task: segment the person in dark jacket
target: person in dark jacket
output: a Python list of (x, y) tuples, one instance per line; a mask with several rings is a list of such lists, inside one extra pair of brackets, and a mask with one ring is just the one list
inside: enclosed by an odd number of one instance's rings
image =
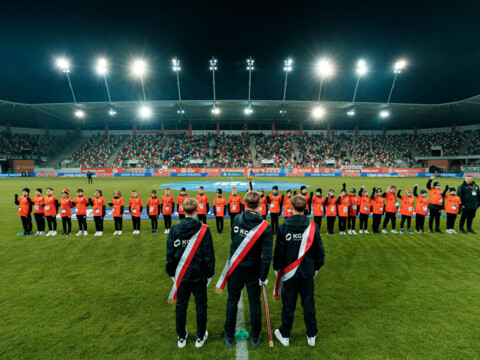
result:
[[(186, 319), (186, 315), (190, 294), (193, 293), (196, 305), (197, 327), (197, 332), (196, 347), (202, 347), (208, 336), (208, 331), (206, 330), (207, 318), (207, 293), (206, 289), (210, 282), (215, 270), (215, 258), (212, 238), (210, 230), (207, 228), (191, 262), (186, 271), (177, 290), (176, 317), (176, 328), (178, 339), (178, 347), (183, 348), (186, 344), (186, 340), (188, 333), (185, 328)], [(194, 199), (188, 197), (182, 204), (185, 214), (185, 218), (173, 226), (168, 234), (167, 243), (167, 252), (166, 257), (167, 261), (165, 270), (174, 282), (177, 267), (191, 238), (201, 229), (202, 223), (195, 218), (198, 206), (198, 202)]]
[(320, 233), (318, 226), (314, 223), (310, 222), (307, 216), (303, 215), (306, 207), (306, 200), (302, 197), (297, 195), (292, 198), (293, 215), (287, 219), (280, 225), (276, 240), (274, 254), (273, 267), (276, 274), (296, 261), (299, 257), (299, 252), (302, 241), (302, 236), (310, 224), (315, 227), (314, 232), (313, 243), (304, 255), (293, 277), (283, 282), (282, 303), (283, 301), (282, 318), (282, 324), (279, 329), (275, 330), (275, 336), (284, 346), (288, 346), (290, 334), (292, 327), (298, 294), (300, 294), (304, 311), (304, 319), (306, 327), (308, 345), (315, 346), (315, 338), (318, 331), (316, 319), (314, 296), (314, 278), (317, 274), (318, 270), (322, 267), (325, 261), (325, 255)]
[(87, 180), (88, 180), (88, 184), (93, 184), (93, 180), (92, 175), (93, 175), (91, 171), (89, 169), (86, 174)]
[[(272, 257), (273, 235), (273, 228), (267, 223), (265, 228), (248, 252), (228, 278), (228, 295), (226, 311), (225, 334), (225, 340), (228, 347), (234, 347), (234, 337), (238, 305), (242, 290), (246, 284), (250, 309), (251, 327), (251, 342), (253, 347), (258, 347), (261, 339), (261, 318), (262, 314), (260, 297), (261, 293), (261, 286), (268, 283), (267, 278)], [(231, 237), (232, 241), (230, 249), (230, 258), (232, 257), (239, 246), (250, 231), (264, 222), (263, 217), (258, 213), (260, 205), (260, 196), (258, 192), (254, 191), (248, 191), (244, 198), (246, 209), (243, 213), (235, 217), (231, 231)]]
[[(475, 218), (477, 208), (480, 207), (480, 201), (479, 186), (473, 181), (473, 177), (469, 175), (466, 175), (463, 184), (460, 185), (457, 190), (457, 195), (461, 198), (462, 210), (460, 221), (459, 230), (462, 233), (471, 233), (475, 234), (475, 232), (472, 228), (473, 219)], [(464, 228), (465, 222), (467, 223), (467, 232)]]

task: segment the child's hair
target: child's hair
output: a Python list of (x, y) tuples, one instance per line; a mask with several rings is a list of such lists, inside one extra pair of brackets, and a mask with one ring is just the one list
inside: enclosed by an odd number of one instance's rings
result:
[(196, 199), (190, 198), (186, 198), (182, 204), (183, 209), (186, 214), (191, 215), (195, 213), (198, 207), (198, 203)]
[(103, 196), (103, 194), (102, 190), (98, 189), (96, 189), (95, 192), (99, 192), (100, 196)]
[(204, 188), (205, 187), (201, 186), (198, 188), (203, 190)]
[(53, 192), (54, 189), (50, 187), (47, 187), (46, 190), (52, 190)]
[(166, 187), (165, 190), (170, 190), (170, 187)]
[(247, 207), (252, 210), (257, 208), (260, 204), (260, 196), (258, 192), (256, 191), (248, 191), (245, 196), (244, 199), (244, 201)]
[(153, 194), (157, 194), (156, 190), (155, 189), (150, 192)]
[(336, 191), (332, 188), (328, 190), (330, 191), (328, 192), (332, 192)]
[(122, 195), (121, 196), (121, 191), (117, 189), (117, 190), (114, 191), (114, 193), (118, 193), (120, 198)]
[(82, 192), (83, 194), (84, 190), (79, 188), (79, 189), (76, 190), (77, 194), (79, 192)]
[(290, 201), (290, 202), (294, 209), (298, 212), (303, 212), (305, 209), (307, 205), (306, 199), (303, 196), (299, 195), (294, 195)]
[(130, 192), (137, 192), (137, 190), (133, 190)]

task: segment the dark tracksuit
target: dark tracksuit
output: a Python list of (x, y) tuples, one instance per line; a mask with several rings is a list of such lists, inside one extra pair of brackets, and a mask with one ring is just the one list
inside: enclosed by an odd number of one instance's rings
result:
[[(467, 224), (467, 229), (472, 231), (472, 223), (477, 211), (478, 207), (480, 207), (480, 201), (479, 186), (474, 182), (469, 186), (465, 181), (457, 188), (457, 196), (459, 196), (461, 200), (462, 214), (461, 212), (460, 224), (459, 228), (464, 229), (465, 221)], [(475, 195), (472, 194), (475, 193)]]
[[(251, 338), (257, 338), (260, 336), (261, 328), (261, 320), (262, 314), (260, 297), (261, 293), (261, 288), (258, 280), (265, 281), (267, 278), (272, 257), (273, 235), (272, 227), (268, 225), (263, 233), (258, 239), (255, 244), (228, 278), (228, 293), (225, 328), (226, 336), (230, 338), (234, 337), (237, 314), (237, 308), (242, 290), (246, 284), (250, 308), (251, 328)], [(230, 255), (231, 257), (249, 231), (265, 220), (260, 214), (246, 209), (242, 214), (236, 216), (232, 227), (231, 234), (232, 241), (230, 249)]]
[[(177, 291), (176, 318), (176, 329), (178, 337), (184, 339), (186, 335), (185, 327), (187, 308), (191, 293), (194, 295), (196, 307), (197, 331), (197, 338), (203, 339), (206, 331), (207, 317), (207, 290), (206, 292), (207, 279), (214, 275), (215, 265), (215, 258), (212, 237), (209, 229), (207, 229), (195, 254), (183, 278)], [(202, 223), (196, 219), (190, 218), (185, 218), (172, 227), (167, 238), (166, 271), (170, 277), (174, 277), (177, 266), (188, 244), (188, 240), (200, 230)]]
[[(433, 223), (435, 220), (435, 230), (439, 230), (440, 228), (440, 218), (441, 212), (443, 208), (443, 205), (439, 205), (430, 203), (429, 206), (430, 215), (429, 222), (429, 229), (432, 233), (433, 231)], [(429, 179), (427, 183), (427, 188), (428, 190), (432, 189), (431, 182), (432, 184), (432, 179)]]
[[(24, 234), (31, 234), (32, 232), (33, 227), (31, 215), (32, 208), (34, 204), (34, 203), (29, 196), (28, 198), (29, 206), (28, 215), (26, 216), (21, 216), (22, 225), (24, 230)], [(19, 200), (18, 202), (18, 198), (15, 194), (15, 203), (16, 205), (20, 205)], [(38, 222), (37, 225), (38, 227)]]
[[(306, 327), (307, 336), (312, 337), (316, 335), (318, 331), (316, 317), (314, 295), (314, 279), (315, 274), (325, 262), (325, 255), (320, 233), (318, 226), (315, 225), (315, 233), (313, 242), (310, 248), (305, 255), (296, 272), (293, 278), (288, 280), (283, 283), (282, 299), (283, 306), (282, 313), (282, 324), (279, 329), (283, 337), (289, 338), (293, 323), (298, 294), (300, 294), (301, 302), (304, 312), (304, 319)], [(284, 221), (280, 226), (276, 241), (274, 253), (273, 267), (275, 271), (279, 271), (285, 268), (297, 260), (302, 238), (301, 236), (310, 223), (309, 219), (303, 215), (293, 215)]]

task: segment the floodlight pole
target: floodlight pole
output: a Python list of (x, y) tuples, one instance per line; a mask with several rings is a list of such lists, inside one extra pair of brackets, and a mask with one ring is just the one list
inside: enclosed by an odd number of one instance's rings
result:
[(248, 97), (248, 101), (250, 105), (251, 93), (251, 80), (253, 65), (252, 61), (252, 57), (250, 56), (248, 63), (249, 77), (249, 84)]
[(216, 97), (215, 80), (215, 70), (216, 68), (215, 63), (215, 59), (212, 55), (212, 60), (211, 60), (213, 65), (212, 66), (212, 74), (213, 92), (213, 96), (214, 104), (216, 104)]
[(145, 86), (144, 88), (144, 86), (143, 75), (140, 76), (140, 77), (142, 88), (144, 100), (144, 103), (148, 102), (146, 100)]
[(75, 105), (77, 103), (76, 99), (72, 85), (69, 75), (69, 70), (64, 70), (64, 71), (66, 74), (68, 81), (69, 85), (72, 95)]
[(387, 102), (387, 104), (389, 104), (396, 81), (397, 77), (399, 73), (399, 71), (395, 71), (395, 74), (391, 89), (389, 95)]
[(357, 78), (357, 80), (354, 93), (352, 103), (353, 105), (355, 102), (357, 91), (359, 85), (360, 75), (358, 75)]
[(321, 77), (320, 84), (319, 93), (317, 102), (320, 103), (321, 96), (323, 84), (324, 78), (323, 74)]
[(107, 79), (105, 74), (103, 74), (105, 84), (106, 88), (109, 101), (110, 105), (112, 102), (109, 89)]

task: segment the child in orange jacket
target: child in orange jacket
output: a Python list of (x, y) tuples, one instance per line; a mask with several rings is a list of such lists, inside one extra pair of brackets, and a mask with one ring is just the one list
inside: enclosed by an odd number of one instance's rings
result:
[[(461, 205), (461, 201), (460, 197), (456, 195), (456, 189), (453, 187), (449, 188), (448, 184), (442, 194), (444, 200), (445, 207), (445, 211), (447, 215), (447, 227), (446, 234), (458, 234), (454, 229), (454, 225), (456, 220), (457, 215), (460, 213)], [(447, 193), (448, 190), (448, 195)]]

